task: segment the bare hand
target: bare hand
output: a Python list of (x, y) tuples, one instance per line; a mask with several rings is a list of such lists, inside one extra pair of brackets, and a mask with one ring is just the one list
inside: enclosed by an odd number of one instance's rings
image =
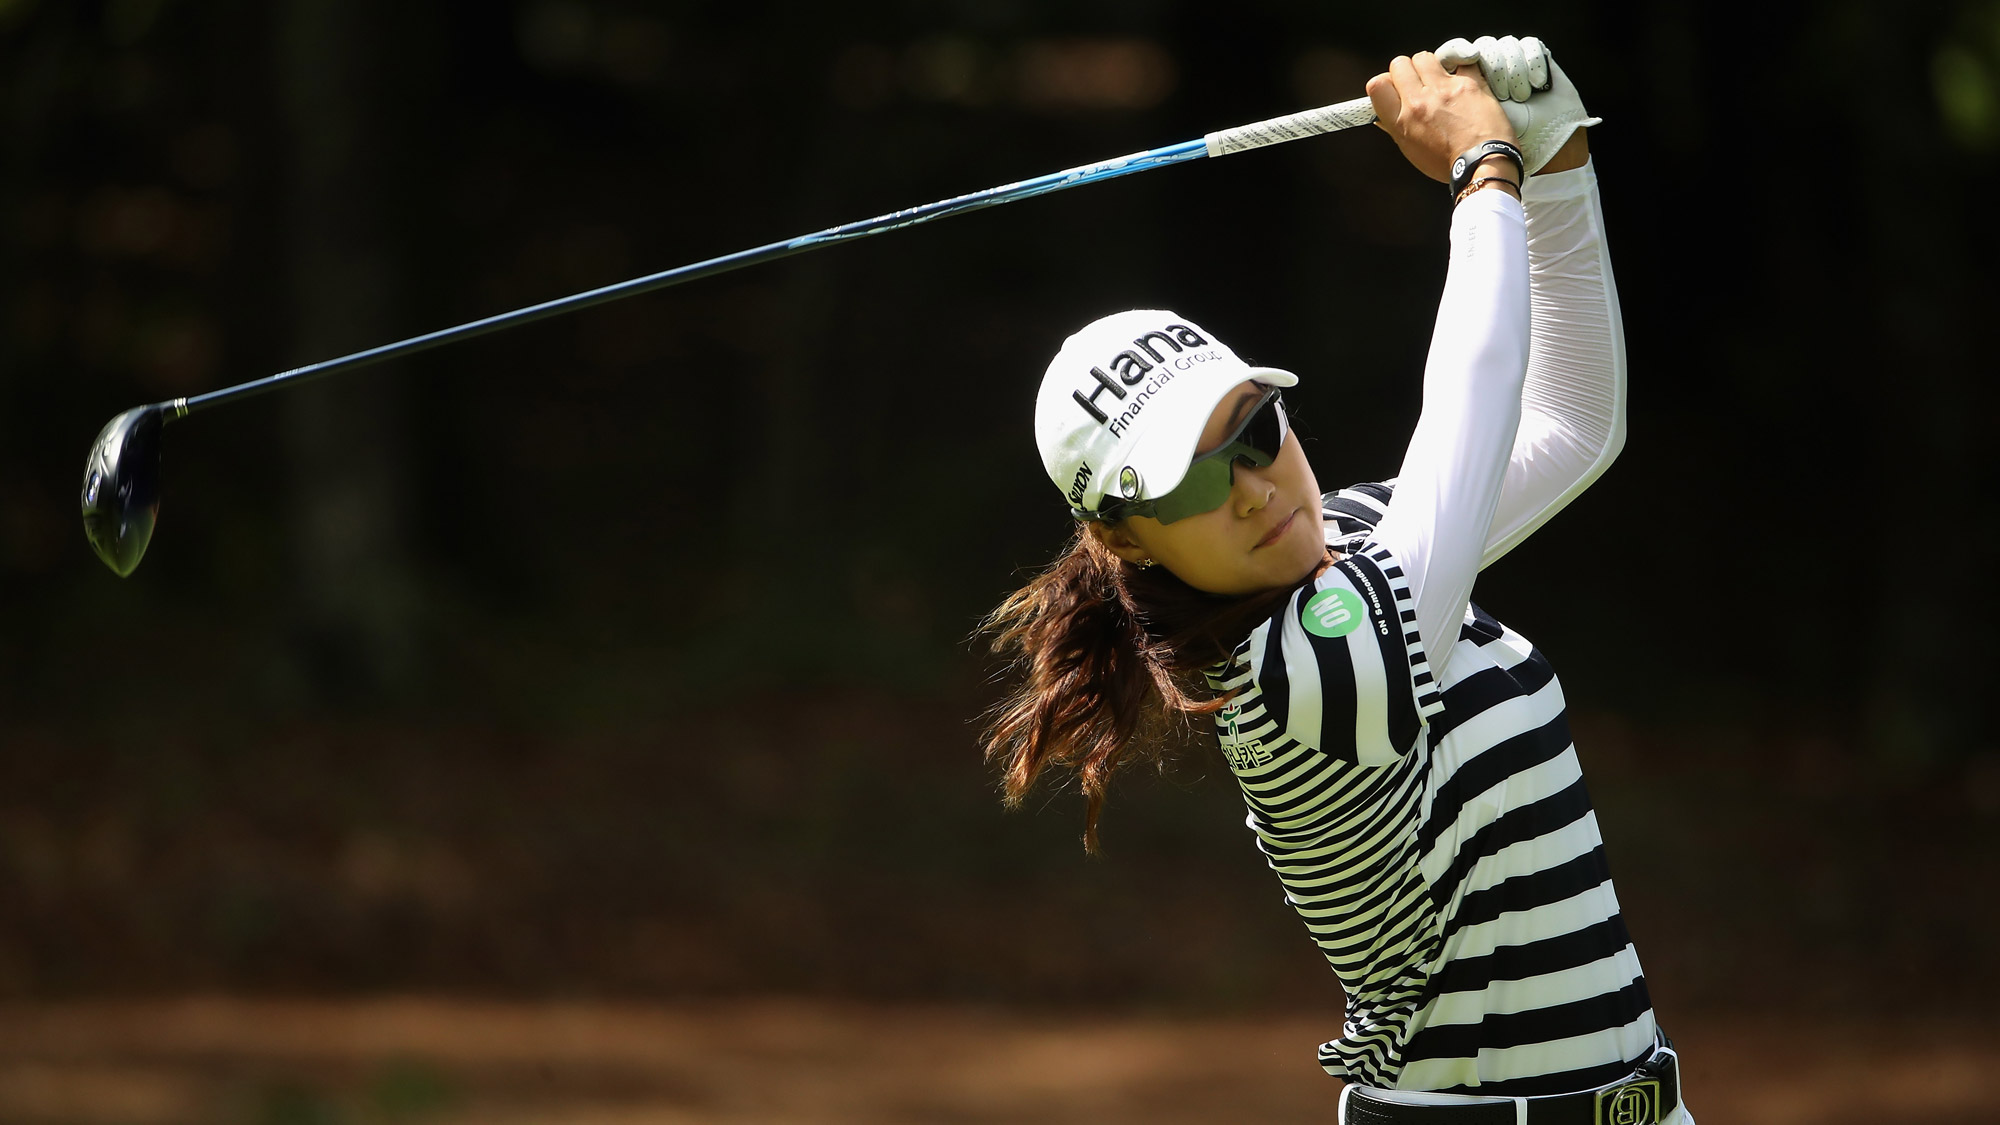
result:
[[(1389, 71), (1373, 77), (1365, 87), (1378, 115), (1378, 125), (1391, 135), (1407, 159), (1427, 177), (1449, 183), (1452, 161), (1466, 150), (1486, 140), (1515, 141), (1515, 132), (1499, 102), (1495, 99), (1478, 67), (1461, 67), (1456, 75), (1445, 70), (1435, 53), (1425, 52), (1392, 60)], [(1511, 162), (1502, 158), (1495, 162), (1509, 180), (1519, 178)]]

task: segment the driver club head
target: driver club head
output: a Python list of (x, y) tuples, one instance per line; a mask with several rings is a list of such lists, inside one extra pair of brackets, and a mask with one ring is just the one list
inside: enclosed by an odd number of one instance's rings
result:
[(162, 403), (125, 411), (112, 418), (99, 433), (88, 454), (83, 475), (81, 501), (85, 533), (97, 555), (119, 576), (129, 576), (143, 557), (154, 528), (158, 513), (160, 460), (159, 437), (166, 413)]

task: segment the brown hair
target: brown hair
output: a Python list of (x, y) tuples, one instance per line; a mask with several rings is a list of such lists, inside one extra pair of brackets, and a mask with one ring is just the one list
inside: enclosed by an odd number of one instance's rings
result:
[(1001, 762), (1006, 803), (1017, 806), (1048, 764), (1073, 767), (1086, 800), (1085, 849), (1097, 851), (1097, 827), (1111, 773), (1134, 757), (1157, 760), (1170, 743), (1192, 731), (1187, 716), (1212, 714), (1226, 706), (1229, 696), (1210, 692), (1200, 670), (1227, 659), (1255, 625), (1270, 615), (1295, 586), (1232, 598), (1197, 591), (1162, 567), (1141, 568), (1120, 558), (1081, 524), (1063, 556), (1004, 601), (981, 623), (994, 653), (1010, 660), (1016, 683), (993, 709), (982, 739), (988, 762)]

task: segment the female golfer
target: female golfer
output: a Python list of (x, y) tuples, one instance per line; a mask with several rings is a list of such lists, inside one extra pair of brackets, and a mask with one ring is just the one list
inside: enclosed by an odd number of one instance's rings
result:
[(1384, 127), (1419, 172), (1454, 184), (1449, 267), (1424, 377), (1423, 409), (1396, 479), (1325, 493), (1288, 424), (1279, 392), (1300, 382), (1289, 372), (1250, 366), (1195, 320), (1159, 309), (1115, 313), (1071, 335), (1047, 370), (1037, 403), (1036, 436), (1048, 471), (1079, 523), (1067, 553), (997, 609), (988, 624), (1021, 677), (986, 737), (1015, 801), (1051, 763), (1075, 769), (1087, 799), (1086, 846), (1093, 846), (1108, 777), (1123, 762), (1148, 755), (1185, 715), (1209, 715), (1263, 852), (1346, 991), (1343, 1032), (1318, 1051), (1325, 1070), (1347, 1080), (1340, 1111), (1348, 1123), (1683, 1123), (1676, 1058), (1656, 1025), (1644, 977), (1623, 923), (1550, 663), (1531, 643), (1469, 602), (1475, 576), (1591, 484), (1623, 445), (1623, 339), (1580, 100), (1538, 42), (1507, 37), (1398, 58), (1366, 87)]

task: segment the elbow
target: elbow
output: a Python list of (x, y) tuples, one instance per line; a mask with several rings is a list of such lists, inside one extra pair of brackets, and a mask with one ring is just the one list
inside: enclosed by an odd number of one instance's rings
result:
[(1619, 456), (1625, 445), (1626, 428), (1624, 416), (1622, 410), (1613, 417), (1611, 426), (1573, 487), (1579, 490), (1589, 487), (1602, 477)]
[(1600, 471), (1615, 461), (1625, 446), (1627, 429), (1625, 416), (1622, 407), (1613, 418), (1612, 425), (1599, 460)]
[(1614, 323), (1614, 329), (1618, 334), (1613, 348), (1611, 376), (1612, 398), (1609, 429), (1600, 461), (1603, 466), (1608, 466), (1624, 448), (1627, 430), (1628, 401), (1626, 363), (1621, 328)]

